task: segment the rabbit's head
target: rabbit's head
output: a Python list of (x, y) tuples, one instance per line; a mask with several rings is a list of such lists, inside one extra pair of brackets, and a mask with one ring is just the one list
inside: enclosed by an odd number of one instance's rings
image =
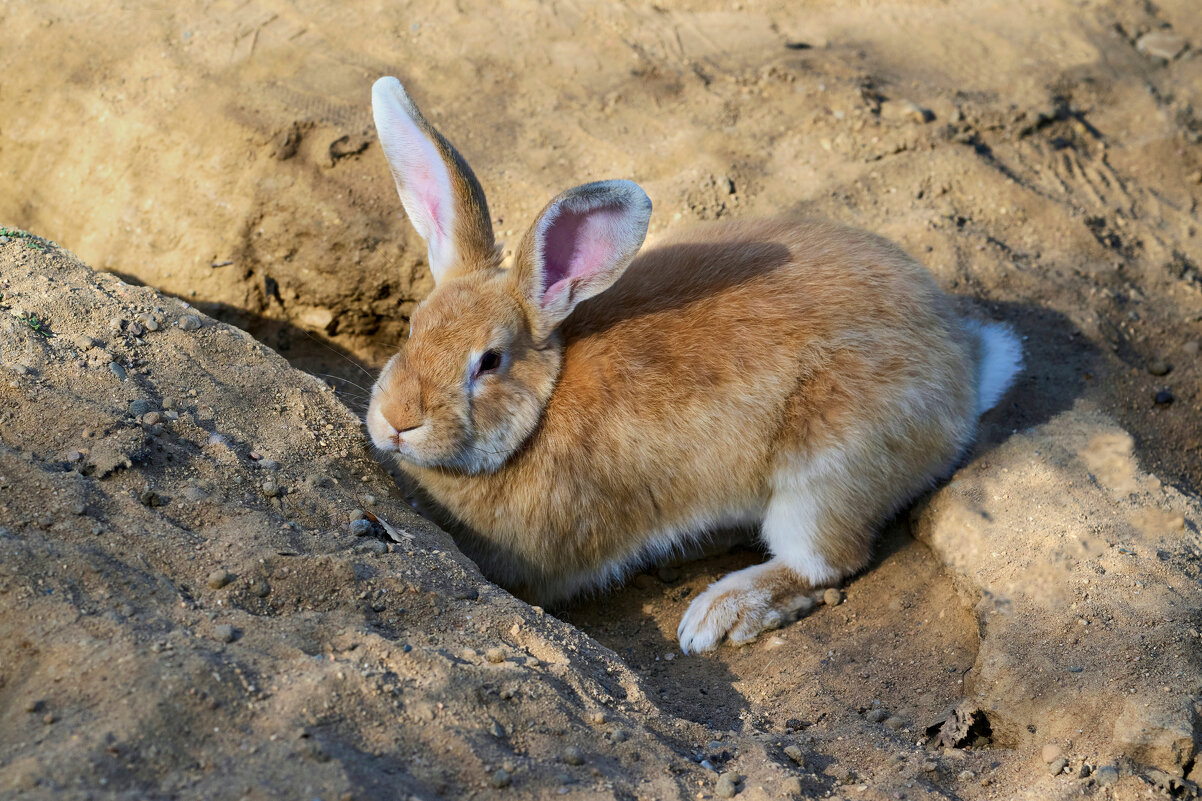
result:
[(605, 181), (578, 186), (556, 197), (543, 210), (518, 246), (513, 268), (503, 269), (483, 191), (470, 168), (450, 143), (427, 122), (395, 78), (381, 78), (373, 88), (373, 108), (377, 132), (407, 215), (427, 244), (429, 265), (437, 287), (412, 315), (406, 348), (387, 363), (372, 391), (366, 424), (374, 445), (416, 466), (474, 473), (497, 470), (533, 433), (554, 391), (563, 355), (557, 329), (579, 303), (605, 290), (617, 280), (643, 243), (652, 205), (640, 187), (628, 181)]

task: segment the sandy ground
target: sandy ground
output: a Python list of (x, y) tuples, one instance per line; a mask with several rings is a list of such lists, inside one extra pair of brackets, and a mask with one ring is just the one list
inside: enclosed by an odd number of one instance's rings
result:
[[(791, 4), (438, 4), (421, 1), (367, 8), (270, 2), (175, 5), (13, 2), (0, 6), (0, 222), (48, 237), (95, 267), (174, 298), (96, 277), (44, 241), (13, 235), (0, 249), (5, 310), (0, 525), (3, 531), (1, 709), (0, 787), (16, 794), (149, 797), (458, 797), (470, 793), (655, 798), (713, 796), (719, 770), (744, 774), (739, 797), (996, 798), (1189, 793), (1198, 733), (1198, 490), (1202, 485), (1202, 257), (1197, 218), (1202, 170), (1202, 15), (1192, 2), (954, 2)], [(745, 549), (639, 576), (624, 590), (542, 616), (483, 581), (439, 533), (410, 517), (342, 405), (360, 410), (371, 373), (403, 339), (408, 314), (430, 287), (423, 249), (403, 218), (369, 122), (368, 87), (379, 74), (397, 74), (482, 178), (501, 237), (513, 241), (549, 196), (574, 183), (611, 176), (637, 179), (654, 200), (653, 233), (716, 218), (797, 211), (836, 218), (891, 236), (931, 268), (943, 285), (1024, 334), (1030, 367), (1004, 407), (987, 416), (977, 454), (952, 483), (889, 528), (874, 566), (844, 588), (847, 599), (749, 647), (702, 658), (675, 656), (672, 632), (689, 599), (719, 574), (759, 558)], [(366, 494), (423, 539), (380, 555), (348, 529)], [(992, 727), (943, 748), (930, 745), (925, 731), (965, 702)], [(336, 396), (206, 316), (242, 327), (293, 364), (334, 383)], [(279, 463), (284, 494), (264, 495), (262, 460)], [(1053, 777), (1043, 748), (1059, 749), (1068, 766)], [(205, 589), (218, 568), (237, 578), (223, 590)], [(236, 639), (224, 644), (210, 630), (228, 619)], [(588, 753), (578, 767), (562, 760), (569, 745)], [(491, 647), (513, 649), (496, 665), (482, 655)], [(200, 329), (180, 330), (179, 318), (199, 312)], [(492, 710), (506, 692), (511, 718)]]

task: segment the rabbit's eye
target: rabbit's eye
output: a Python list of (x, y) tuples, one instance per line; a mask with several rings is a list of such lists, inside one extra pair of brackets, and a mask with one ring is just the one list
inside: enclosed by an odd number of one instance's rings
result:
[(478, 370), (478, 374), (482, 374), (494, 372), (500, 367), (501, 361), (501, 351), (494, 349), (486, 352), (481, 358)]

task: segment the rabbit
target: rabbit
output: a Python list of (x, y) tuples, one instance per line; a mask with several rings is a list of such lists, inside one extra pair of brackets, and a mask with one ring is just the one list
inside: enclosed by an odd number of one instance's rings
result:
[(546, 605), (613, 585), (634, 569), (677, 552), (719, 526), (756, 526), (770, 559), (717, 580), (691, 602), (677, 630), (685, 654), (746, 642), (797, 617), (814, 591), (860, 571), (868, 562), (877, 525), (953, 469), (974, 439), (978, 417), (998, 402), (1022, 368), (1021, 346), (1010, 328), (961, 318), (928, 272), (896, 246), (871, 233), (824, 221), (785, 219), (720, 222), (667, 237), (641, 253), (652, 205), (641, 187), (627, 180), (598, 181), (567, 190), (547, 203), (517, 246), (511, 267), (503, 267), (484, 192), (465, 160), (424, 117), (396, 78), (384, 77), (372, 86), (373, 114), (380, 142), (408, 218), (426, 243), (435, 288), (411, 316), (409, 340), (383, 368), (372, 390), (365, 422), (370, 440), (459, 523), (458, 543), (491, 579), (528, 600)]

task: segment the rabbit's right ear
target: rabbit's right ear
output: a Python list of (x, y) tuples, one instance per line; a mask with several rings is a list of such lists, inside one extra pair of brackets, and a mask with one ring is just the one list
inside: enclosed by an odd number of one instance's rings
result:
[(542, 341), (564, 320), (579, 303), (607, 289), (622, 275), (642, 244), (647, 232), (651, 213), (651, 201), (637, 184), (623, 179), (586, 184), (566, 191), (551, 201), (522, 240), (515, 263), (515, 275), (526, 306), (532, 333), (536, 341)]
[(408, 217), (427, 244), (430, 269), (436, 283), (441, 283), (449, 274), (484, 266), (495, 266), (497, 255), (491, 220), (483, 192), (471, 169), (446, 139), (428, 123), (395, 77), (384, 77), (376, 81), (372, 90), (373, 116), (381, 144)]

